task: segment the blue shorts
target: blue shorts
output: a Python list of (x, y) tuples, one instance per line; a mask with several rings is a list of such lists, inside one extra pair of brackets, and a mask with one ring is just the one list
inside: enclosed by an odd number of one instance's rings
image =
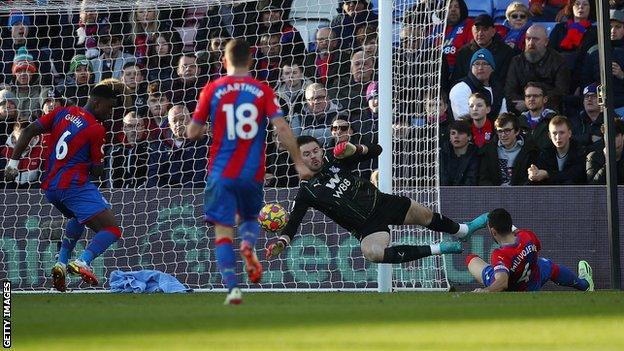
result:
[(206, 221), (212, 223), (227, 226), (234, 226), (236, 214), (240, 216), (241, 221), (257, 220), (261, 208), (263, 203), (263, 185), (254, 180), (217, 178), (208, 178), (206, 184), (204, 199), (204, 216)]
[(64, 189), (50, 189), (45, 192), (48, 201), (53, 205), (65, 216), (69, 218), (75, 218), (81, 223), (85, 223), (98, 214), (106, 210), (111, 208), (111, 204), (103, 197), (96, 186), (89, 182), (83, 186), (79, 187)]
[[(538, 264), (540, 271), (540, 287), (544, 285), (548, 280), (549, 282), (552, 272), (552, 263), (550, 260), (543, 258), (538, 258)], [(495, 279), (494, 278), (494, 270), (491, 265), (487, 265), (482, 272), (482, 278), (485, 286), (487, 287), (491, 285)], [(530, 291), (539, 290), (539, 288), (531, 288)]]

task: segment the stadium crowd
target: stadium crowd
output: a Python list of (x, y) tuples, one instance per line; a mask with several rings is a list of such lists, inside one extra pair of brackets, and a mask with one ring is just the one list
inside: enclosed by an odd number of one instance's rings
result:
[[(154, 8), (140, 7), (128, 12), (113, 8), (103, 13), (85, 2), (80, 11), (11, 12), (0, 18), (1, 31), (0, 72), (0, 170), (4, 165), (22, 128), (56, 107), (71, 104), (83, 106), (93, 86), (109, 78), (119, 79), (127, 86), (108, 128), (106, 162), (109, 173), (100, 186), (120, 188), (166, 187), (203, 187), (210, 144), (210, 131), (201, 141), (186, 140), (185, 127), (190, 121), (203, 85), (226, 74), (221, 62), (225, 43), (232, 38), (244, 36), (253, 47), (253, 76), (268, 83), (276, 92), (284, 112), (295, 134), (315, 136), (328, 148), (345, 139), (357, 143), (376, 142), (378, 111), (377, 57), (378, 53), (376, 1), (338, 1), (337, 14), (330, 23), (317, 29), (308, 46), (289, 20), (291, 0), (265, 1), (215, 6)], [(445, 34), (436, 36), (434, 26), (422, 25), (424, 12), (439, 0), (421, 1), (403, 1), (407, 7), (399, 19), (401, 37), (395, 47), (394, 62), (401, 72), (419, 69), (414, 64), (431, 45), (431, 38), (442, 38), (443, 55), (440, 99), (427, 93), (415, 98), (418, 108), (396, 104), (395, 108), (417, 111), (411, 118), (394, 120), (395, 132), (405, 139), (418, 134), (409, 132), (431, 123), (440, 123), (440, 185), (605, 184), (605, 166), (602, 107), (598, 104), (599, 68), (594, 0), (538, 0), (508, 1), (450, 0)], [(624, 117), (624, 1), (613, 0), (610, 16), (615, 113)], [(295, 169), (275, 136), (268, 133), (266, 186), (291, 187), (298, 183)], [(19, 164), (20, 175), (15, 183), (1, 183), (2, 187), (37, 188), (47, 142), (45, 136), (32, 141)], [(616, 119), (618, 184), (624, 184), (624, 121)], [(413, 88), (417, 83), (401, 74), (393, 76), (395, 91)]]

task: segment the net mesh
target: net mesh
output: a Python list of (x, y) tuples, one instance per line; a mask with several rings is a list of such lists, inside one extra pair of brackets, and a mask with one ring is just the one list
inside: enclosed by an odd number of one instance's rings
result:
[[(376, 6), (353, 8), (337, 0), (285, 1), (209, 1), (69, 1), (37, 0), (0, 3), (2, 38), (0, 122), (1, 170), (22, 128), (58, 105), (85, 105), (90, 89), (106, 79), (120, 79), (125, 85), (124, 97), (108, 122), (105, 150), (106, 177), (96, 183), (118, 217), (123, 233), (122, 239), (93, 263), (94, 273), (101, 278), (102, 288), (110, 288), (108, 278), (113, 270), (132, 271), (151, 269), (170, 273), (192, 289), (223, 289), (215, 260), (212, 228), (206, 228), (202, 218), (203, 189), (211, 136), (195, 143), (178, 138), (193, 112), (203, 85), (225, 74), (221, 61), (225, 43), (232, 37), (245, 37), (253, 47), (252, 75), (273, 87), (295, 135), (315, 135), (329, 148), (346, 135), (355, 143), (377, 142), (378, 19)], [(395, 191), (439, 210), (437, 175), (437, 109), (445, 12), (444, 1), (398, 1), (394, 1), (393, 86), (394, 135), (393, 174)], [(0, 276), (13, 280), (15, 290), (50, 290), (50, 269), (54, 263), (67, 220), (48, 203), (39, 186), (47, 149), (55, 147), (45, 135), (33, 141), (21, 160), (18, 182), (2, 183), (0, 206), (2, 234), (0, 238)], [(358, 241), (321, 214), (310, 209), (291, 248), (281, 258), (263, 262), (265, 273), (262, 283), (248, 288), (293, 289), (376, 289), (377, 267), (362, 258)], [(278, 202), (289, 209), (297, 190), (297, 176), (287, 154), (269, 132), (267, 143), (265, 202)], [(443, 259), (432, 258), (394, 267), (394, 283), (397, 288), (447, 289)], [(394, 243), (429, 243), (440, 241), (440, 235), (414, 228), (395, 228)], [(362, 163), (357, 171), (363, 177), (370, 177), (377, 164)], [(68, 286), (72, 289), (90, 289), (74, 278)], [(258, 252), (272, 238), (269, 233), (258, 241)], [(83, 238), (74, 251), (79, 254), (87, 243)], [(238, 267), (239, 280), (247, 281), (242, 267)]]

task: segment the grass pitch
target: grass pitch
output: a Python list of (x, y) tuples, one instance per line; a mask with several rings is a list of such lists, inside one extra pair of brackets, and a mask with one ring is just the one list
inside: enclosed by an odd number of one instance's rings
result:
[(614, 350), (624, 350), (624, 292), (600, 292), (592, 293), (558, 292), (484, 294), (460, 293), (421, 293), (403, 292), (392, 294), (364, 293), (245, 293), (244, 304), (239, 306), (222, 306), (224, 293), (204, 293), (181, 295), (55, 294), (31, 295), (13, 295), (12, 307), (13, 349), (18, 350), (347, 350)]

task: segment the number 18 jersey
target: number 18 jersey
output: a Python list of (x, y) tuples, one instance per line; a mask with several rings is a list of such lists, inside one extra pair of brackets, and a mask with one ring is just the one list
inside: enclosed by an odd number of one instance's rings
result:
[(94, 165), (101, 165), (103, 161), (103, 153), (102, 149), (105, 138), (105, 129), (90, 112), (80, 107), (74, 106), (70, 107), (59, 107), (38, 119), (35, 123), (40, 124), (44, 130), (51, 133), (50, 144), (46, 154), (47, 168), (43, 178), (42, 186), (43, 190), (65, 189), (84, 186), (89, 180), (90, 169)]
[(206, 85), (200, 95), (197, 108), (193, 117), (193, 122), (204, 126), (209, 118), (213, 136), (208, 165), (208, 178), (252, 179), (258, 182), (263, 182), (265, 170), (265, 145), (267, 125), (271, 119), (284, 116), (272, 90), (269, 86), (248, 76), (243, 77), (235, 76), (225, 76)]

